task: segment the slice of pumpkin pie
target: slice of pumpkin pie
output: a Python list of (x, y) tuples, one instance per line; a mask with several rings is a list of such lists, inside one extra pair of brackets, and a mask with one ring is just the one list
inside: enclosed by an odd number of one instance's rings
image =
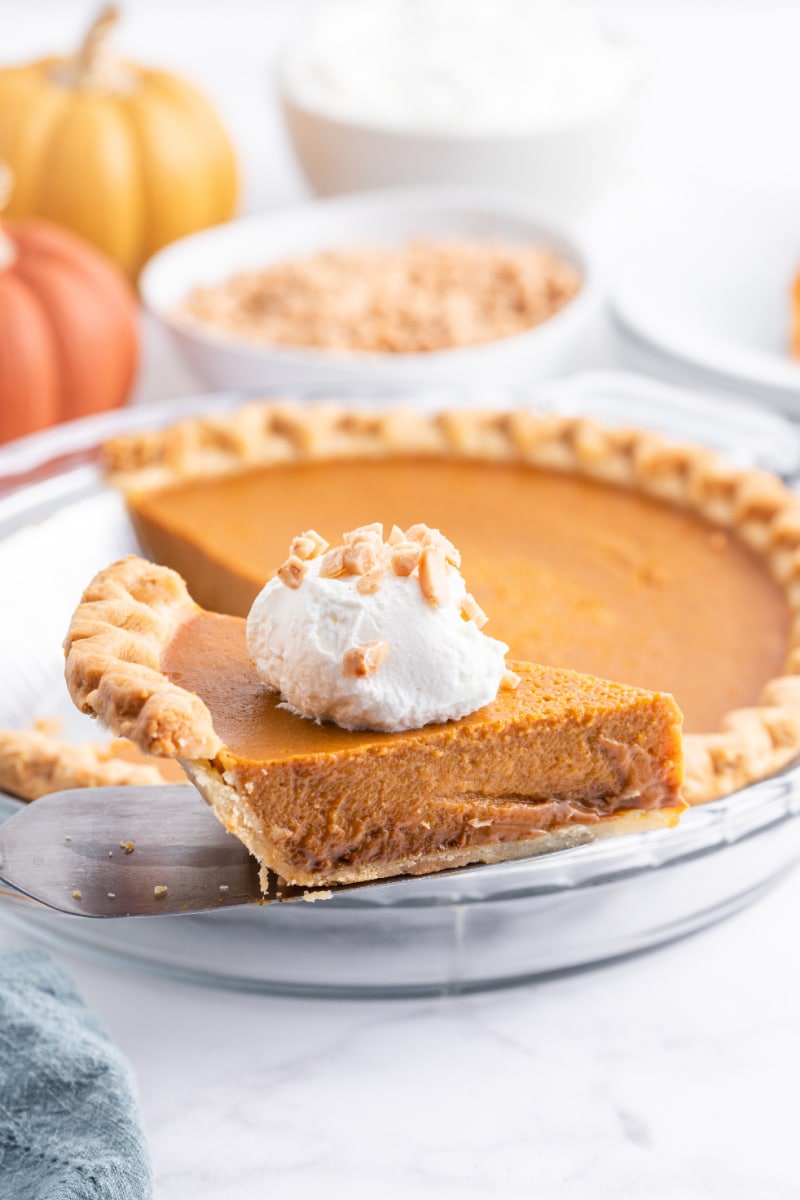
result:
[(383, 539), (381, 526), (361, 526), (332, 548), (313, 531), (295, 538), (286, 561), (255, 601), (248, 620), (205, 611), (194, 602), (176, 572), (133, 556), (114, 564), (93, 579), (72, 619), (65, 646), (67, 683), (75, 703), (151, 755), (177, 758), (227, 829), (241, 839), (264, 866), (289, 883), (307, 886), (354, 882), (528, 856), (615, 834), (675, 824), (682, 810), (681, 713), (671, 696), (525, 662), (505, 663), (506, 647), (481, 632), (485, 617), (464, 586), (455, 549), (438, 531), (419, 525)]

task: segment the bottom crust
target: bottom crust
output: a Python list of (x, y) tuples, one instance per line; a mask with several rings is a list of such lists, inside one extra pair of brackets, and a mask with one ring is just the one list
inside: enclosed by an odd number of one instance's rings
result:
[(284, 884), (306, 887), (361, 883), (403, 875), (421, 875), (478, 863), (489, 864), (567, 849), (607, 837), (675, 826), (685, 807), (644, 810), (626, 810), (582, 824), (574, 823), (518, 841), (496, 842), (457, 850), (447, 849), (412, 858), (402, 858), (359, 866), (340, 867), (331, 871), (303, 872), (284, 859), (257, 826), (256, 819), (245, 798), (223, 779), (218, 769), (207, 760), (191, 760), (181, 762), (188, 776), (209, 804), (224, 827), (242, 841), (261, 864), (261, 886), (266, 893), (269, 889), (268, 875), (272, 871)]

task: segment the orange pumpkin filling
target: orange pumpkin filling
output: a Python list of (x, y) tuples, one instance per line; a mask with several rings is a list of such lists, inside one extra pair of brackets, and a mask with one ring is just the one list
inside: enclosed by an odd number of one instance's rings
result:
[(204, 607), (244, 616), (261, 587), (285, 559), (286, 546), (298, 529), (313, 527), (334, 535), (372, 519), (407, 526), (421, 520), (440, 528), (462, 550), (464, 575), (479, 604), (491, 617), (487, 632), (510, 645), (510, 657), (574, 670), (676, 696), (689, 732), (713, 731), (727, 712), (754, 703), (766, 681), (781, 672), (789, 635), (789, 611), (784, 594), (759, 561), (742, 543), (695, 515), (621, 488), (519, 465), (436, 459), (391, 458), (377, 461), (330, 461), (276, 466), (218, 479), (201, 479), (130, 498), (131, 510), (144, 543), (156, 560), (176, 568)]

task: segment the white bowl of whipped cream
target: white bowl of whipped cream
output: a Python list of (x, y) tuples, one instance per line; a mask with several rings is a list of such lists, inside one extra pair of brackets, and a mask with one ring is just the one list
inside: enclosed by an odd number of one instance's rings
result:
[(540, 215), (570, 218), (585, 212), (614, 179), (622, 165), (642, 79), (641, 61), (632, 49), (599, 28), (564, 0), (332, 0), (312, 11), (284, 58), (280, 75), (281, 100), (296, 156), (311, 188), (320, 195), (410, 184), (457, 184), (498, 188), (524, 194)]

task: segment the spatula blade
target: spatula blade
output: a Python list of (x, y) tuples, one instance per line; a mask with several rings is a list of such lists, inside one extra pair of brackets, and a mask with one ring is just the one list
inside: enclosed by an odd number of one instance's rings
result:
[(95, 917), (146, 916), (206, 911), (236, 905), (264, 902), (284, 895), (262, 896), (257, 863), (238, 839), (225, 831), (195, 789), (185, 784), (153, 787), (106, 787), (65, 791), (38, 799), (0, 826), (0, 877), (24, 894), (60, 911)]

